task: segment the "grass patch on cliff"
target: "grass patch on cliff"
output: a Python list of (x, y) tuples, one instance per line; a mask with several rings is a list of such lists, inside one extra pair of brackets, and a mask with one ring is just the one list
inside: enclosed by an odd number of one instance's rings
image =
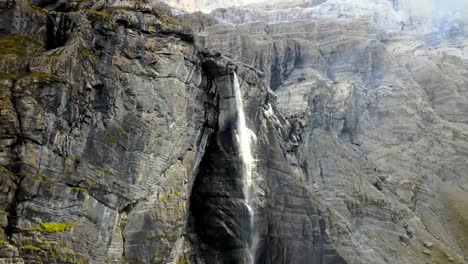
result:
[(27, 175), (25, 175), (27, 179), (28, 177), (28, 179), (36, 181), (37, 180), (41, 180), (42, 178), (40, 175), (36, 174), (26, 174)]
[(4, 210), (0, 210), (0, 215), (4, 215), (8, 217), (8, 216), (12, 215), (10, 213)]
[(55, 251), (51, 251), (51, 254), (53, 258), (61, 259), (62, 260), (71, 261), (75, 262), (75, 260), (73, 256), (66, 254), (59, 253)]
[(0, 79), (9, 80), (13, 80), (15, 77), (16, 76), (10, 73), (0, 73)]
[(112, 137), (108, 136), (106, 139), (106, 141), (112, 144), (117, 144), (118, 141), (116, 141), (118, 140)]
[(64, 242), (58, 242), (57, 245), (62, 248), (71, 248), (71, 245)]
[(5, 174), (14, 175), (14, 173), (2, 166), (0, 166), (0, 173)]
[(109, 14), (92, 9), (89, 9), (88, 12), (89, 13), (96, 17), (97, 17), (110, 22), (112, 20), (112, 16)]
[(67, 231), (73, 228), (73, 227), (77, 224), (73, 222), (69, 222), (67, 223), (41, 223), (38, 225), (29, 229), (28, 231), (37, 231), (45, 233), (55, 233)]
[(94, 54), (89, 50), (85, 48), (80, 48), (80, 53), (84, 56), (92, 59), (96, 59), (98, 57)]
[(78, 192), (88, 193), (88, 190), (84, 188), (78, 187), (72, 187), (71, 189)]
[(59, 81), (60, 79), (58, 76), (50, 73), (42, 72), (33, 72), (29, 74), (24, 77), (29, 78), (36, 80), (35, 81), (41, 82), (54, 81)]
[(159, 20), (165, 24), (177, 26), (183, 26), (185, 25), (181, 22), (177, 20), (168, 14), (150, 5), (140, 1), (134, 1), (133, 6), (129, 6), (113, 7), (110, 9), (115, 10), (132, 11), (144, 13), (149, 14), (156, 16)]
[(160, 198), (160, 200), (163, 204), (168, 205), (169, 202), (168, 198), (167, 198), (163, 196), (163, 197)]
[(109, 175), (115, 175), (115, 173), (110, 169), (103, 169), (102, 172)]
[(26, 245), (21, 248), (32, 251), (41, 251), (43, 250), (39, 247), (31, 245)]
[(11, 36), (6, 36), (0, 37), (0, 56), (11, 55), (21, 56), (25, 56), (29, 51), (33, 51), (41, 48), (41, 44), (34, 40), (26, 36), (16, 35)]
[[(113, 170), (108, 168), (104, 168), (94, 164), (91, 164), (91, 165), (94, 169), (95, 171), (106, 174), (110, 175), (115, 176), (115, 174)], [(83, 177), (85, 177), (84, 175)]]
[(188, 264), (190, 263), (189, 259), (186, 254), (184, 254), (178, 258), (176, 262), (176, 264)]
[(57, 181), (51, 178), (43, 176), (39, 174), (27, 174), (25, 175), (28, 179), (36, 181), (41, 181), (47, 184), (53, 184), (57, 183)]

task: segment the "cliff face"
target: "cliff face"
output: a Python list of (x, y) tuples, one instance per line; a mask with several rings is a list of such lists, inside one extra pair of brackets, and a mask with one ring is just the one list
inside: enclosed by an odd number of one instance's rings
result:
[[(230, 23), (214, 23), (210, 20), (185, 18), (186, 21), (199, 21), (194, 26), (199, 32), (201, 45), (220, 52), (263, 71), (278, 99), (278, 107), (291, 126), (292, 144), (286, 156), (295, 173), (331, 214), (330, 221), (336, 229), (328, 228), (335, 246), (348, 263), (424, 263), (431, 260), (438, 263), (465, 263), (466, 246), (465, 237), (467, 198), (466, 158), (467, 140), (467, 78), (466, 36), (463, 29), (454, 35), (437, 33), (439, 38), (437, 43), (424, 36), (407, 32), (388, 32), (384, 24), (354, 19), (341, 19), (305, 17), (300, 21), (292, 21), (277, 14), (295, 15), (304, 11), (267, 11), (237, 8), (216, 10), (211, 14)], [(281, 263), (311, 263), (290, 261), (287, 255)]]
[(232, 77), (227, 69), (234, 68), (240, 79), (249, 128), (257, 135), (253, 148), (258, 161), (254, 173), (256, 196), (258, 258), (273, 263), (290, 260), (304, 263), (312, 259), (332, 263), (342, 259), (333, 248), (327, 229), (329, 213), (300, 182), (285, 156), (290, 146), (289, 125), (277, 111), (275, 97), (269, 90), (260, 73), (239, 63), (200, 51), (195, 47), (191, 31), (159, 10), (141, 3), (114, 2), (39, 2), (35, 4), (19, 0), (2, 6), (1, 14), (1, 116), (1, 238), (0, 259), (5, 263), (240, 263), (250, 242), (245, 239), (239, 187), (241, 176), (236, 169), (238, 147), (232, 135), (237, 113), (229, 106), (233, 104)]
[(2, 233), (1, 257), (13, 263), (94, 263), (159, 260), (168, 255), (184, 225), (188, 195), (188, 183), (199, 148), (196, 143), (203, 128), (205, 111), (203, 102), (208, 99), (202, 64), (205, 58), (193, 47), (190, 32), (155, 10), (140, 6), (115, 6), (101, 9), (103, 3), (39, 2), (42, 7), (23, 1), (13, 1), (1, 14), (3, 31), (9, 35), (2, 36), (1, 83), (2, 109), (1, 113)]
[[(255, 263), (427, 263), (465, 263), (467, 254), (468, 148), (468, 66), (464, 30), (459, 30), (435, 43), (432, 35), (416, 36), (403, 32), (387, 33), (382, 22), (340, 17), (335, 13), (325, 17), (298, 17), (284, 6), (271, 7), (274, 20), (269, 20), (257, 8), (218, 10), (212, 14), (219, 19), (240, 24), (230, 25), (204, 14), (183, 15), (179, 19), (191, 25), (195, 33), (160, 9), (140, 2), (118, 1), (35, 1), (17, 0), (0, 3), (0, 263), (247, 263), (246, 252), (255, 247)], [(255, 165), (252, 171), (254, 223), (247, 225), (239, 151), (235, 129), (238, 119), (233, 88), (233, 70), (239, 77), (247, 125), (252, 132), (252, 149)], [(294, 1), (294, 7), (314, 8), (323, 1)]]

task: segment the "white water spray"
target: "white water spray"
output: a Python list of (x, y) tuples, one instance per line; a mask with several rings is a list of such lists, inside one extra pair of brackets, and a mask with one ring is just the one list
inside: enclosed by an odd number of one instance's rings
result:
[(238, 114), (237, 131), (237, 139), (244, 168), (244, 192), (247, 201), (250, 196), (250, 191), (252, 183), (252, 179), (251, 177), (252, 173), (252, 169), (254, 160), (251, 151), (250, 140), (251, 142), (251, 131), (247, 128), (246, 124), (245, 113), (244, 113), (242, 96), (237, 75), (234, 72), (234, 78), (233, 82), (234, 88), (234, 93), (236, 101), (236, 109)]
[[(233, 79), (234, 92), (236, 103), (236, 109), (238, 114), (237, 131), (236, 135), (240, 150), (240, 154), (242, 162), (243, 170), (243, 190), (244, 194), (245, 204), (249, 211), (249, 218), (252, 229), (251, 239), (254, 235), (254, 212), (252, 202), (252, 171), (254, 163), (254, 159), (252, 155), (251, 148), (251, 144), (252, 132), (247, 128), (245, 115), (243, 105), (242, 95), (240, 89), (238, 78), (235, 72), (233, 73), (234, 77)], [(249, 249), (249, 263), (254, 263), (255, 243), (252, 243)]]

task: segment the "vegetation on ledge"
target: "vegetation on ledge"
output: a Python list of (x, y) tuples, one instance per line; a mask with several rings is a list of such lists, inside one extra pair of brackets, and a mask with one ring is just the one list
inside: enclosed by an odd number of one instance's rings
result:
[(56, 75), (50, 73), (42, 72), (33, 72), (25, 76), (27, 78), (31, 78), (39, 82), (53, 81), (57, 81), (61, 79)]
[(99, 17), (105, 20), (110, 21), (112, 20), (112, 16), (106, 13), (98, 11), (93, 9), (89, 9), (88, 12), (93, 15), (97, 17)]
[(118, 140), (112, 137), (108, 136), (106, 139), (106, 141), (112, 144), (117, 144), (118, 141), (116, 141)]
[(13, 175), (15, 174), (6, 168), (2, 166), (0, 166), (0, 173)]
[(39, 247), (38, 247), (31, 245), (26, 245), (22, 247), (24, 249), (34, 251), (41, 251), (43, 250)]
[(41, 181), (47, 184), (56, 184), (57, 182), (57, 181), (51, 178), (43, 176), (39, 174), (26, 174), (25, 176), (30, 179), (36, 181)]
[(10, 213), (4, 210), (0, 210), (0, 215), (10, 216)]
[(135, 1), (132, 6), (130, 6), (112, 7), (112, 10), (116, 10), (133, 11), (144, 13), (151, 14), (155, 16), (162, 22), (165, 24), (177, 26), (183, 26), (185, 25), (181, 22), (175, 19), (171, 16), (158, 9), (143, 2), (139, 1)]
[(88, 192), (88, 190), (84, 188), (78, 187), (72, 187), (72, 190), (79, 192), (89, 193)]
[(9, 80), (13, 80), (15, 77), (16, 76), (10, 73), (0, 73), (0, 79)]
[(38, 225), (29, 229), (29, 231), (37, 231), (41, 232), (52, 233), (63, 232), (68, 230), (72, 228), (77, 224), (73, 222), (68, 222), (70, 223), (41, 223)]
[(80, 48), (80, 52), (83, 56), (88, 57), (92, 59), (96, 59), (97, 57), (97, 56), (87, 49), (85, 48)]
[(12, 36), (4, 36), (0, 37), (0, 56), (10, 55), (22, 56), (26, 55), (29, 51), (34, 50), (41, 48), (41, 44), (28, 37), (19, 35), (14, 35)]

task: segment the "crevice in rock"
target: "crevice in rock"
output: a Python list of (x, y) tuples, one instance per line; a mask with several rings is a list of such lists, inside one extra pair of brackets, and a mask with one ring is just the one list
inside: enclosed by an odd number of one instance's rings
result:
[(14, 196), (12, 203), (8, 205), (7, 210), (6, 210), (9, 214), (7, 218), (9, 222), (5, 228), (5, 233), (9, 242), (12, 243), (12, 235), (20, 231), (17, 228), (18, 217), (17, 216), (17, 203), (20, 199), (19, 198), (20, 188), (23, 178), (19, 177), (21, 161), (18, 148), (20, 147), (23, 141), (22, 131), (23, 131), (22, 127), (18, 108), (15, 96), (13, 96), (13, 93), (16, 83), (14, 80), (10, 91), (12, 99), (11, 102), (16, 115), (17, 120), (19, 125), (19, 129), (16, 140), (10, 147), (11, 152), (13, 155), (13, 164), (9, 170), (16, 174), (16, 188)]
[(383, 188), (380, 182), (381, 181), (376, 181), (372, 183), (373, 186), (380, 191), (383, 191)]
[(418, 202), (418, 189), (417, 187), (413, 190), (413, 194), (411, 198), (411, 209), (414, 213), (416, 211), (416, 207)]
[(276, 43), (273, 43), (273, 51), (274, 61), (271, 67), (271, 72), (270, 85), (272, 90), (275, 91), (287, 80), (289, 76), (300, 62), (300, 46), (297, 42), (293, 41), (288, 41), (286, 49), (283, 55), (284, 55), (283, 62), (280, 61), (280, 54)]
[(61, 47), (65, 46), (71, 36), (74, 32), (77, 25), (73, 20), (69, 13), (55, 12), (48, 12), (46, 20), (46, 37), (45, 46), (46, 50), (50, 50)]
[(141, 201), (145, 199), (143, 198), (144, 199), (137, 200), (127, 204), (124, 208), (118, 211), (118, 212), (120, 218), (118, 222), (118, 228), (119, 228), (122, 240), (122, 254), (121, 258), (126, 264), (129, 259), (127, 259), (126, 250), (127, 239), (125, 235), (125, 231), (128, 220), (128, 216), (138, 204)]
[(18, 216), (17, 209), (18, 201), (20, 201), (20, 187), (23, 179), (20, 179), (17, 183), (17, 189), (15, 190), (15, 194), (13, 200), (13, 202), (8, 206), (6, 211), (9, 213), (8, 217), (8, 223), (6, 227), (5, 228), (5, 233), (10, 244), (14, 244), (14, 242), (12, 239), (13, 234), (23, 232), (17, 227), (18, 221)]
[(319, 173), (322, 183), (325, 183), (324, 172), (322, 165), (322, 162), (320, 161), (318, 162), (319, 166), (320, 173)]

